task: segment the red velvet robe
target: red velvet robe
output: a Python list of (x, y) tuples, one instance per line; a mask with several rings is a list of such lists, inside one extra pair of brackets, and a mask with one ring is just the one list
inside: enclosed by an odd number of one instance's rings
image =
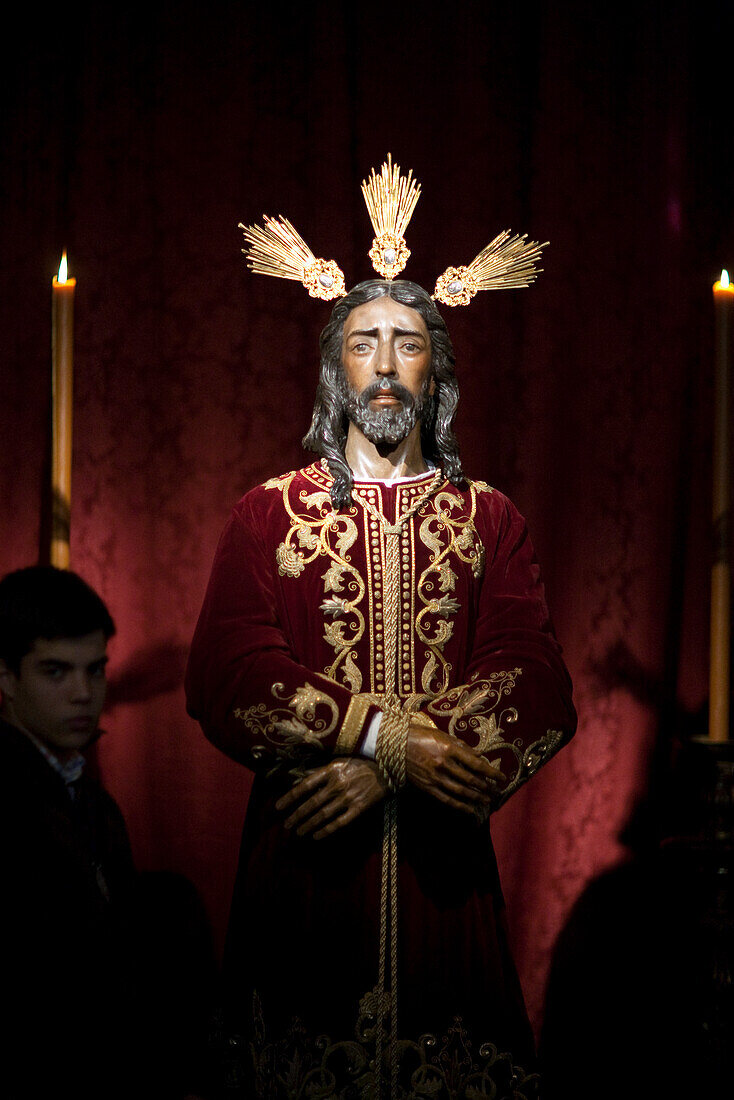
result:
[[(385, 692), (385, 536), (381, 524), (360, 502), (366, 498), (392, 523), (425, 491), (433, 474), (395, 484), (356, 483), (353, 506), (335, 513), (328, 493), (333, 479), (319, 463), (265, 483), (240, 500), (221, 538), (191, 652), (187, 681), (189, 708), (216, 746), (255, 771), (230, 921), (225, 969), (232, 1006), (254, 1055), (259, 1095), (295, 1098), (310, 1083), (330, 1097), (351, 1082), (356, 1097), (377, 1095), (369, 1059), (374, 1055), (374, 1026), (363, 998), (377, 978), (383, 809), (375, 806), (349, 826), (320, 841), (289, 834), (273, 804), (306, 768), (361, 749), (366, 729)], [(497, 805), (527, 780), (575, 731), (570, 682), (550, 622), (538, 568), (524, 520), (505, 496), (481, 482), (467, 482), (461, 490), (445, 481), (401, 528), (396, 691), (406, 707), (428, 713), (438, 727), (485, 753), (508, 777)], [(464, 1097), (467, 1088), (497, 1086), (496, 1096), (533, 1094), (531, 1079), (521, 1086), (532, 1057), (532, 1041), (519, 985), (506, 942), (504, 907), (488, 826), (409, 787), (399, 793), (399, 1023), (405, 1096)]]

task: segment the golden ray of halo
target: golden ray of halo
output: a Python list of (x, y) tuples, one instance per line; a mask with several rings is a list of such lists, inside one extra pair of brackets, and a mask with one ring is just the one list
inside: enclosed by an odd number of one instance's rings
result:
[(511, 230), (505, 230), (496, 236), (474, 259), (468, 266), (447, 268), (437, 281), (433, 297), (450, 306), (467, 304), (479, 290), (518, 288), (527, 287), (533, 283), (542, 269), (535, 266), (548, 242), (527, 241), (527, 235), (511, 234)]
[(311, 296), (327, 300), (342, 296), (346, 293), (343, 273), (335, 262), (318, 259), (288, 219), (281, 216), (274, 218), (264, 215), (264, 227), (239, 223), (249, 247), (241, 249), (247, 258), (248, 267), (255, 273), (300, 281), (306, 288)]
[(362, 181), (362, 192), (375, 235), (369, 255), (375, 270), (385, 278), (392, 279), (404, 268), (410, 255), (404, 236), (421, 192), (420, 185), (413, 178), (411, 169), (406, 176), (401, 175), (400, 166), (393, 163), (389, 152), (379, 174), (372, 168), (370, 178)]

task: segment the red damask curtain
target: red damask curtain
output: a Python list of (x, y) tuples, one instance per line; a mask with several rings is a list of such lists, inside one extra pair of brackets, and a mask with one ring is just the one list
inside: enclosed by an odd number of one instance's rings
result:
[(198, 4), (178, 1), (140, 7), (79, 4), (41, 18), (22, 11), (6, 39), (0, 149), (4, 202), (0, 301), (4, 347), (0, 415), (3, 572), (38, 560), (48, 453), (50, 280), (66, 247), (77, 283), (72, 565), (105, 595), (117, 622), (110, 696), (97, 767), (126, 815), (139, 865), (184, 873), (199, 890), (221, 943), (249, 786), (248, 774), (209, 746), (184, 710), (181, 674), (218, 535), (236, 498), (259, 481), (299, 465), (317, 377), (317, 336), (329, 313), (297, 285), (254, 277), (245, 269), (237, 224), (286, 213), (318, 255), (337, 258), (351, 284), (369, 275), (370, 230), (358, 183), (388, 152), (424, 184), (411, 226), (409, 277), (429, 286), (448, 264), (466, 263), (505, 226), (551, 242), (534, 289), (481, 296), (470, 308), (446, 312), (457, 353), (462, 396), (458, 427), (466, 470), (508, 493), (528, 519), (543, 568), (554, 619), (576, 687), (580, 726), (576, 740), (500, 812), (494, 826), (516, 953), (533, 1020), (539, 1025), (551, 948), (574, 902), (592, 878), (627, 854), (620, 837), (681, 730), (695, 727), (707, 694), (710, 429), (713, 350), (712, 284), (723, 264), (734, 264), (733, 169), (725, 47), (732, 31), (729, 6), (680, 0), (639, 6), (635, 13), (577, 2), (446, 6), (435, 14), (416, 6)]

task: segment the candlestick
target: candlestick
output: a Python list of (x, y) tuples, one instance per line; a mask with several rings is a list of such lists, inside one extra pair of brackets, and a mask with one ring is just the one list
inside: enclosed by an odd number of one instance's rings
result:
[(711, 578), (710, 682), (709, 705), (709, 739), (719, 742), (729, 740), (730, 702), (731, 565), (730, 544), (730, 518), (731, 486), (730, 461), (730, 324), (734, 302), (734, 289), (724, 269), (720, 279), (713, 285), (715, 317), (714, 427), (713, 454), (713, 505), (712, 512), (714, 551)]
[(76, 279), (68, 278), (66, 252), (63, 252), (58, 274), (52, 280), (52, 440), (51, 469), (52, 508), (50, 558), (51, 564), (68, 570), (69, 562), (72, 450), (73, 377), (73, 308)]

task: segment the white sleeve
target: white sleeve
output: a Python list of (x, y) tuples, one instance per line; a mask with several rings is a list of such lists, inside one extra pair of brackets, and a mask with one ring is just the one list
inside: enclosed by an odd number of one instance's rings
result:
[(359, 755), (361, 755), (369, 759), (374, 760), (375, 756), (377, 739), (383, 712), (379, 711), (371, 720)]

